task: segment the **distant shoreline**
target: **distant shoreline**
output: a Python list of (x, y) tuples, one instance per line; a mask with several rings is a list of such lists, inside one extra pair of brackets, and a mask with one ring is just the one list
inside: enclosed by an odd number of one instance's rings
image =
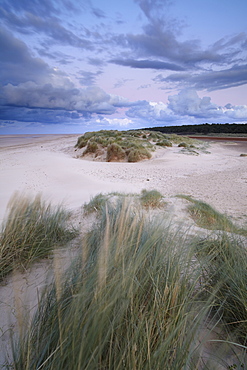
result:
[(55, 140), (65, 138), (75, 137), (76, 138), (82, 134), (15, 134), (13, 135), (0, 135), (0, 149), (6, 148), (13, 147), (23, 146), (32, 144), (45, 142), (51, 140)]
[(208, 140), (213, 141), (211, 140), (224, 141), (247, 141), (247, 137), (228, 136), (212, 136), (192, 135), (188, 135), (188, 138), (189, 137), (194, 139), (203, 140)]

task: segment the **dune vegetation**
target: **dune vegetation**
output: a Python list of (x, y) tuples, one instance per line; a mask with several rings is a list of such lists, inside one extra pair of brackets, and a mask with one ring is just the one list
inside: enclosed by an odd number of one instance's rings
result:
[[(164, 197), (157, 191), (144, 191), (139, 195), (125, 196), (114, 194), (99, 194), (84, 206), (85, 215), (96, 212), (97, 216), (90, 230), (83, 235), (78, 255), (67, 271), (44, 290), (30, 324), (26, 324), (12, 344), (13, 356), (13, 367), (18, 370), (31, 369), (151, 369), (217, 369), (220, 365), (222, 369), (245, 369), (247, 342), (247, 301), (246, 278), (247, 253), (244, 244), (244, 239), (233, 233), (224, 230), (213, 232), (207, 237), (192, 236), (180, 227), (175, 228), (168, 219), (165, 208), (159, 208)], [(204, 350), (208, 343), (215, 347), (215, 351)], [(155, 208), (160, 211), (156, 214), (149, 210)], [(216, 326), (222, 329), (215, 334), (214, 330)], [(149, 207), (142, 203), (143, 199), (149, 202)], [(229, 351), (235, 355), (228, 358)]]
[(0, 235), (0, 281), (10, 272), (16, 268), (26, 267), (38, 259), (45, 258), (51, 253), (55, 246), (64, 244), (76, 236), (76, 230), (68, 224), (70, 213), (61, 206), (55, 207), (43, 201), (40, 194), (33, 198), (23, 195), (15, 193), (11, 199), (8, 206), (8, 215), (3, 223)]
[(195, 199), (190, 196), (182, 195), (178, 195), (178, 197), (185, 199), (190, 203), (187, 208), (187, 210), (191, 217), (199, 227), (204, 228), (211, 230), (222, 230), (224, 231), (242, 235), (247, 236), (247, 230), (238, 226), (231, 221), (229, 217), (217, 211), (213, 207), (206, 203)]
[(165, 134), (158, 132), (143, 130), (131, 130), (127, 131), (109, 130), (102, 130), (95, 132), (87, 132), (83, 135), (79, 137), (75, 146), (76, 150), (83, 150), (80, 155), (80, 157), (84, 157), (87, 155), (109, 162), (115, 161), (136, 162), (151, 158), (154, 151), (159, 147), (170, 147), (184, 143), (187, 150), (191, 149), (191, 145), (197, 141), (186, 137), (182, 137), (175, 134)]

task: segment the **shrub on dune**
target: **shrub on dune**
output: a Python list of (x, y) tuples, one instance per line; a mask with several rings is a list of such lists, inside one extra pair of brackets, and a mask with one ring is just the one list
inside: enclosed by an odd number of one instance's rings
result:
[(80, 136), (82, 137), (79, 137), (75, 146), (76, 148), (80, 149), (86, 146), (88, 141), (88, 140), (83, 137), (85, 136)]
[(87, 146), (84, 152), (83, 151), (83, 155), (89, 154), (96, 153), (96, 152), (98, 148), (98, 144), (94, 141), (88, 141)]
[(156, 145), (161, 146), (168, 147), (172, 147), (172, 142), (168, 140), (163, 140), (156, 142)]
[(120, 161), (124, 159), (125, 159), (125, 152), (122, 148), (121, 146), (116, 143), (111, 143), (113, 144), (108, 145), (107, 150), (107, 162), (116, 161)]
[(150, 159), (152, 156), (150, 152), (145, 148), (142, 148), (138, 149), (131, 149), (128, 154), (128, 162), (137, 162), (146, 159)]

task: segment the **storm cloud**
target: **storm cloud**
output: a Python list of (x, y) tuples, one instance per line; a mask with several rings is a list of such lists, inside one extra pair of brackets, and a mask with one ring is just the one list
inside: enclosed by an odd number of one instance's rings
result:
[(118, 65), (127, 66), (133, 68), (148, 69), (161, 70), (159, 69), (167, 70), (180, 71), (184, 71), (184, 68), (179, 66), (175, 64), (165, 62), (156, 60), (144, 60), (124, 59), (113, 59), (108, 62), (113, 63)]
[[(0, 119), (6, 123), (11, 121), (50, 124), (72, 124), (78, 122), (87, 126), (89, 121), (103, 125), (125, 127), (164, 124), (199, 123), (205, 121), (230, 122), (247, 120), (247, 106), (226, 101), (222, 106), (215, 104), (210, 96), (210, 92), (218, 93), (235, 88), (244, 88), (247, 83), (247, 31), (236, 26), (231, 34), (213, 38), (213, 42), (207, 42), (207, 34), (202, 41), (194, 28), (191, 37), (185, 36), (186, 24), (185, 19), (174, 16), (171, 9), (176, 9), (176, 0), (121, 0), (117, 3), (97, 2), (93, 0), (86, 0), (79, 2), (72, 0), (2, 0), (0, 7), (1, 24), (0, 29)], [(117, 87), (119, 95), (113, 94)], [(210, 31), (208, 24), (205, 30)]]

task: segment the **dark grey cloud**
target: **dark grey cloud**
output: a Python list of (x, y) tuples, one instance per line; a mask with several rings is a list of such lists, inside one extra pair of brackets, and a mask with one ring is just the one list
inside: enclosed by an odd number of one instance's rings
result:
[(97, 77), (102, 74), (102, 71), (93, 72), (87, 71), (79, 71), (78, 73), (80, 77), (78, 79), (81, 85), (84, 86), (91, 86), (96, 84)]
[(125, 59), (113, 59), (108, 62), (123, 66), (127, 66), (133, 68), (147, 69), (166, 70), (180, 71), (184, 71), (184, 68), (178, 65), (161, 61), (157, 60), (145, 60)]
[(42, 122), (50, 119), (53, 122), (60, 117), (65, 117), (67, 110), (70, 119), (80, 116), (87, 117), (97, 114), (102, 114), (106, 115), (113, 114), (118, 108), (129, 107), (130, 103), (126, 99), (108, 94), (103, 90), (96, 86), (92, 86), (96, 78), (103, 72), (99, 71), (96, 72), (80, 71), (80, 77), (82, 85), (91, 85), (83, 89), (76, 88), (66, 74), (61, 72), (55, 68), (50, 68), (42, 59), (33, 57), (30, 52), (26, 44), (15, 37), (5, 30), (1, 29), (0, 36), (0, 47), (2, 52), (0, 56), (0, 76), (2, 83), (0, 90), (0, 104), (2, 111), (2, 119), (9, 120), (7, 119), (25, 121), (25, 115), (27, 121), (38, 121), (39, 114)]
[(42, 59), (33, 57), (25, 43), (16, 38), (4, 29), (0, 27), (0, 48), (1, 52), (0, 57), (0, 80), (3, 85), (9, 83), (17, 84), (22, 82), (29, 81), (34, 81), (40, 83), (50, 79), (52, 74), (56, 74)]
[[(36, 109), (21, 107), (9, 106), (0, 107), (1, 121), (5, 121), (9, 120), (19, 122), (38, 122), (44, 124), (61, 124), (61, 122), (66, 123), (71, 122), (71, 119), (75, 121), (82, 118), (83, 115), (75, 111), (71, 111), (71, 112), (63, 110), (43, 109), (36, 108)], [(84, 117), (88, 116), (86, 115)]]
[(203, 73), (199, 75), (193, 76), (189, 81), (191, 86), (197, 89), (206, 89), (209, 91), (224, 89), (243, 85), (247, 83), (247, 64), (240, 66), (236, 65), (231, 68), (218, 71), (214, 71)]
[(247, 64), (243, 65), (235, 65), (231, 68), (214, 71), (201, 72), (200, 74), (192, 73), (180, 73), (172, 74), (167, 77), (164, 77), (160, 74), (156, 76), (153, 80), (158, 83), (162, 84), (167, 87), (168, 83), (178, 87), (185, 86), (189, 86), (198, 90), (204, 90), (211, 91), (225, 89), (239, 86), (243, 85), (247, 83)]
[(225, 50), (221, 53), (215, 48), (209, 48), (205, 50), (201, 48), (199, 40), (178, 41), (174, 33), (170, 30), (163, 29), (163, 24), (150, 24), (143, 28), (143, 33), (137, 34), (128, 34), (123, 41), (121, 46), (130, 48), (136, 57), (149, 57), (162, 59), (167, 62), (180, 65), (187, 69), (190, 68), (200, 67), (201, 63), (209, 63), (220, 64), (230, 62), (228, 61), (240, 54), (240, 50), (235, 49), (231, 51)]
[[(16, 86), (9, 84), (2, 88), (2, 92), (5, 98), (5, 105), (12, 106), (17, 106), (29, 108), (60, 109), (71, 111), (105, 114), (111, 114), (115, 112), (115, 103), (111, 96), (98, 87), (95, 86), (84, 89), (80, 89), (64, 87), (55, 87), (50, 84), (41, 85), (31, 82), (26, 82)], [(116, 101), (116, 105), (118, 105), (119, 101)]]
[(98, 58), (93, 58), (91, 57), (87, 59), (89, 64), (94, 66), (101, 67), (105, 65), (105, 63), (102, 59)]
[(73, 63), (74, 59), (72, 56), (61, 52), (60, 51), (50, 52), (49, 49), (43, 48), (35, 47), (35, 49), (41, 57), (45, 57), (51, 59), (53, 62), (56, 61), (56, 64), (64, 65), (68, 65), (72, 63)]
[(2, 19), (4, 19), (11, 28), (16, 30), (21, 33), (25, 34), (30, 33), (30, 34), (34, 31), (38, 33), (42, 33), (49, 37), (53, 42), (59, 43), (65, 45), (69, 45), (75, 47), (89, 50), (93, 50), (93, 46), (90, 40), (84, 37), (79, 37), (74, 33), (62, 25), (60, 20), (56, 16), (44, 17), (28, 12), (27, 12), (22, 15), (17, 15), (13, 13), (6, 11), (0, 8), (0, 14)]
[(7, 27), (13, 31), (16, 31), (22, 34), (32, 36), (35, 34), (40, 35), (44, 35), (48, 38), (43, 41), (46, 48), (54, 44), (60, 44), (66, 46), (72, 46), (76, 48), (89, 50), (93, 51), (94, 47), (89, 37), (94, 33), (82, 26), (80, 26), (80, 33), (76, 32), (74, 26), (66, 23), (67, 13), (72, 12), (80, 13), (83, 8), (90, 8), (91, 6), (89, 1), (83, 1), (83, 3), (77, 6), (77, 3), (69, 0), (59, 0), (55, 1), (51, 0), (37, 0), (31, 1), (27, 0), (3, 0), (3, 2), (0, 6), (0, 17)]
[(94, 8), (93, 6), (92, 11), (92, 13), (98, 18), (106, 18), (106, 16), (104, 12), (100, 9), (98, 8)]
[(30, 1), (28, 0), (2, 0), (1, 3), (2, 8), (7, 11), (11, 12), (13, 10), (16, 12), (20, 12), (25, 11), (41, 16), (47, 17), (53, 14), (58, 14), (60, 13), (61, 3), (59, 0), (55, 2), (48, 0), (41, 0), (43, 1), (35, 0)]
[(173, 2), (160, 0), (135, 0), (146, 18), (146, 23), (141, 30), (143, 31), (136, 34), (130, 33), (123, 35), (118, 35), (115, 40), (116, 44), (121, 45), (123, 48), (130, 49), (132, 54), (132, 59), (136, 60), (142, 58), (155, 60), (158, 59), (163, 62), (183, 68), (187, 70), (203, 70), (206, 66), (213, 65), (217, 68), (226, 65), (241, 64), (243, 61), (243, 52), (246, 51), (247, 39), (247, 35), (243, 32), (237, 35), (223, 38), (207, 48), (203, 49), (201, 45), (200, 40), (196, 39), (181, 41), (178, 39), (179, 30), (183, 29), (183, 25), (176, 20), (171, 19), (167, 15), (166, 9)]
[(33, 1), (27, 0), (1, 0), (1, 7), (9, 12), (13, 11), (14, 12), (28, 12), (38, 16), (49, 17), (55, 15), (59, 15), (65, 10), (71, 13), (79, 13), (89, 7), (90, 7), (90, 1), (86, 0), (83, 0), (83, 2), (76, 2), (68, 0), (31, 0)]

